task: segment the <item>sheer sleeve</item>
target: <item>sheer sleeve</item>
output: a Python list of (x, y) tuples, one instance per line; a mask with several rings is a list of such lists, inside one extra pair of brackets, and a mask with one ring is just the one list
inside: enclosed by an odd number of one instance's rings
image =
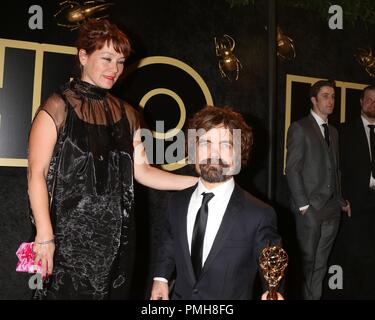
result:
[(58, 134), (63, 125), (64, 125), (66, 109), (66, 104), (63, 98), (58, 94), (53, 94), (40, 106), (37, 112), (37, 115), (40, 111), (44, 111), (51, 117), (55, 124), (57, 132)]
[(139, 113), (129, 104), (127, 103), (125, 103), (125, 109), (127, 118), (129, 122), (130, 129), (130, 133), (134, 135), (135, 131), (140, 128), (141, 122)]

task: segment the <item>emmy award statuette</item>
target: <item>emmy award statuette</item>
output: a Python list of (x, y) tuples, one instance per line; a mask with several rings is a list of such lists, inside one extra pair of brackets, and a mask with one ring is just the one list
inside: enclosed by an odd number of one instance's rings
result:
[(268, 284), (269, 292), (267, 296), (267, 300), (278, 300), (277, 294), (277, 290), (279, 286), (281, 280), (284, 276), (285, 270), (288, 264), (288, 256), (284, 249), (279, 246), (268, 246), (262, 250), (259, 260), (260, 267), (262, 271), (264, 277)]

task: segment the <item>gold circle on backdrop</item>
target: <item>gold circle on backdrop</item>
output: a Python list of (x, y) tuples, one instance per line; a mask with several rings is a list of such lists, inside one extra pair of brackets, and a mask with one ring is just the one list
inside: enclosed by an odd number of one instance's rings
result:
[(177, 68), (181, 69), (190, 75), (194, 79), (201, 89), (204, 95), (207, 105), (213, 105), (213, 100), (211, 94), (207, 85), (200, 75), (191, 67), (185, 63), (177, 59), (169, 57), (163, 56), (150, 56), (152, 57), (147, 57), (139, 60), (126, 68), (125, 73), (129, 74), (138, 69), (145, 66), (153, 64), (165, 64), (177, 67)]
[(155, 131), (151, 131), (153, 132), (153, 136), (157, 139), (165, 139), (170, 138), (176, 135), (182, 129), (186, 119), (186, 111), (185, 106), (181, 98), (176, 93), (171, 90), (164, 88), (160, 88), (149, 91), (146, 95), (145, 94), (142, 98), (139, 104), (143, 109), (149, 99), (156, 95), (161, 94), (167, 95), (173, 98), (177, 103), (179, 107), (180, 111), (180, 118), (178, 123), (175, 128), (172, 129), (165, 133)]
[[(129, 75), (136, 70), (145, 66), (156, 64), (167, 64), (179, 68), (191, 76), (199, 86), (204, 96), (207, 105), (213, 105), (213, 100), (211, 94), (207, 85), (201, 76), (191, 67), (185, 63), (177, 59), (164, 56), (151, 56), (139, 60), (126, 68), (125, 72)], [(186, 119), (186, 110), (185, 105), (179, 95), (171, 90), (164, 88), (158, 88), (150, 91), (141, 98), (139, 105), (144, 108), (148, 100), (154, 96), (160, 94), (164, 94), (173, 98), (178, 104), (180, 111), (180, 118), (177, 126), (166, 133), (153, 131), (154, 138), (159, 139), (164, 139), (172, 137), (178, 133), (182, 129)], [(177, 162), (163, 165), (160, 166), (165, 170), (172, 171), (184, 167), (187, 163), (187, 157)]]

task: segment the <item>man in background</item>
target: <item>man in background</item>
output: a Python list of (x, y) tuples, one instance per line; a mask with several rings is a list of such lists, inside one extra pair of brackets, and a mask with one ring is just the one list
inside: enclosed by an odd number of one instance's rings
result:
[(352, 218), (344, 218), (339, 232), (337, 249), (340, 253), (343, 270), (343, 297), (350, 299), (375, 299), (375, 278), (374, 274), (375, 266), (375, 85), (370, 85), (363, 89), (360, 100), (361, 112), (360, 117), (342, 125), (340, 132), (340, 154), (343, 195), (349, 200), (352, 210)]
[(308, 116), (292, 123), (288, 131), (287, 142), (286, 177), (291, 193), (292, 210), (295, 216), (297, 237), (301, 254), (303, 277), (303, 283), (302, 298), (308, 300), (317, 300), (321, 298), (323, 281), (327, 271), (327, 262), (338, 231), (342, 209), (350, 214), (350, 207), (342, 197), (340, 185), (340, 177), (338, 161), (339, 151), (337, 130), (328, 123), (328, 116), (334, 111), (335, 93), (335, 81), (321, 80), (310, 86), (310, 97), (312, 108)]

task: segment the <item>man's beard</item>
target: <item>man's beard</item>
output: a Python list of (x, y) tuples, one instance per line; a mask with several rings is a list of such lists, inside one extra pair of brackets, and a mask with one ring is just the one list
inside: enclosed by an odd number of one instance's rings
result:
[(200, 171), (200, 175), (202, 179), (210, 183), (217, 183), (226, 181), (230, 179), (232, 175), (228, 175), (229, 167), (231, 167), (220, 159), (214, 159), (214, 160), (210, 158), (204, 161), (204, 164), (199, 164)]
[(363, 114), (365, 114), (368, 118), (373, 119), (375, 119), (375, 109), (373, 108), (369, 109), (371, 110), (362, 110)]

